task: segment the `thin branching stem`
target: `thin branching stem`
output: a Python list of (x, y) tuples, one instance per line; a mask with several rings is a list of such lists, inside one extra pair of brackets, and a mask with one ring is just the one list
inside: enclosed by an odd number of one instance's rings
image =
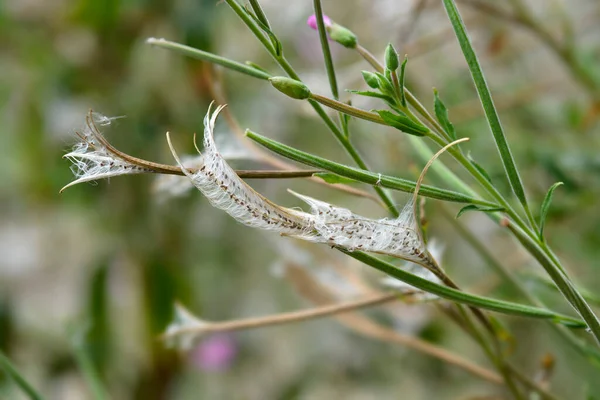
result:
[[(272, 45), (251, 18), (247, 14), (243, 8), (234, 0), (224, 0), (248, 27), (261, 42), (274, 59), (287, 74), (290, 78), (301, 81), (299, 76), (287, 60), (284, 55), (276, 53)], [(348, 137), (343, 133), (326, 113), (318, 103), (313, 100), (309, 100), (310, 104), (332, 132), (338, 141), (358, 166), (362, 169), (369, 170), (367, 165), (357, 150), (351, 143)], [(392, 198), (382, 188), (377, 187), (373, 188), (385, 204), (388, 209), (394, 216), (398, 216), (399, 212)]]
[(37, 391), (19, 371), (13, 364), (11, 360), (0, 350), (0, 367), (6, 374), (8, 376), (15, 381), (15, 382), (28, 397), (32, 400), (43, 400), (43, 398)]
[(385, 293), (371, 296), (364, 299), (346, 302), (339, 304), (328, 305), (304, 310), (290, 312), (262, 317), (249, 318), (223, 322), (207, 322), (199, 326), (185, 327), (173, 330), (162, 336), (164, 339), (187, 334), (201, 334), (253, 329), (271, 326), (280, 325), (316, 319), (345, 313), (375, 306), (399, 300), (402, 296), (397, 293)]
[(313, 0), (313, 5), (315, 13), (319, 37), (329, 82), (333, 98), (337, 100), (339, 99), (339, 93), (337, 81), (328, 39), (324, 21), (322, 5), (320, 0)]

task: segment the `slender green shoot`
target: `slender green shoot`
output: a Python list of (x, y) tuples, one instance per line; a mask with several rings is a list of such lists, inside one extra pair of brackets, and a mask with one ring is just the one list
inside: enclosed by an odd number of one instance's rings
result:
[(21, 374), (8, 357), (0, 350), (0, 367), (15, 383), (24, 393), (29, 399), (34, 400), (42, 400), (43, 398), (36, 390)]

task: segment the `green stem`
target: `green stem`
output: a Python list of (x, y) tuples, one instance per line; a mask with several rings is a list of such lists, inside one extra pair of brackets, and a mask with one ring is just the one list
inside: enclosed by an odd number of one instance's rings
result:
[(462, 307), (457, 305), (456, 308), (458, 311), (458, 318), (457, 322), (459, 326), (463, 328), (466, 332), (472, 336), (482, 349), (488, 358), (500, 373), (508, 389), (512, 394), (515, 399), (523, 399), (513, 380), (512, 375), (501, 356), (501, 352), (498, 351), (498, 346), (494, 345), (497, 351), (495, 353), (490, 344), (488, 344), (483, 335), (479, 331), (472, 320)]
[(507, 227), (514, 235), (521, 244), (537, 259), (564, 296), (586, 322), (590, 331), (596, 339), (597, 343), (600, 344), (600, 322), (592, 310), (583, 297), (564, 273), (547, 257), (543, 249), (536, 240), (528, 235), (510, 222)]
[[(414, 193), (416, 183), (408, 180), (376, 173), (340, 164), (312, 154), (307, 153), (280, 143), (274, 140), (248, 130), (247, 129), (246, 134), (249, 138), (268, 149), (289, 159), (311, 166), (329, 171), (341, 176), (371, 185), (384, 187), (409, 193)], [(497, 207), (497, 204), (486, 201), (479, 198), (468, 196), (464, 194), (427, 185), (421, 185), (419, 194), (424, 196), (441, 200), (462, 203), (471, 203), (481, 205), (485, 207)]]
[(270, 29), (270, 25), (268, 20), (258, 0), (249, 0), (251, 6), (258, 19), (262, 23), (268, 28)]
[(315, 93), (311, 93), (309, 98), (315, 101), (328, 107), (346, 114), (355, 117), (372, 122), (383, 125), (388, 125), (378, 114), (357, 108), (347, 104)]
[[(291, 78), (302, 82), (299, 76), (283, 55), (277, 55), (274, 50), (271, 44), (261, 32), (259, 27), (255, 23), (235, 0), (224, 0), (248, 27), (261, 42), (274, 59), (287, 74)], [(309, 103), (321, 118), (356, 164), (362, 169), (368, 171), (367, 165), (350, 141), (325, 112), (320, 105), (313, 100), (309, 99)], [(393, 200), (383, 189), (376, 187), (375, 190), (391, 213), (395, 216), (399, 216), (399, 210), (397, 209)]]
[(582, 321), (572, 317), (556, 313), (545, 309), (473, 295), (442, 285), (435, 283), (407, 272), (391, 264), (359, 251), (355, 251), (351, 252), (342, 248), (337, 248), (342, 252), (378, 270), (421, 290), (458, 303), (506, 314), (510, 314), (533, 318), (549, 319), (557, 323), (563, 323), (573, 327), (582, 327), (586, 325)]
[(514, 194), (518, 199), (522, 206), (526, 214), (532, 229), (536, 229), (536, 223), (530, 211), (522, 181), (501, 123), (488, 85), (482, 70), (480, 63), (472, 45), (466, 28), (454, 0), (442, 0), (469, 69), (489, 126), (496, 145), (508, 179)]
[(8, 376), (12, 378), (15, 382), (28, 397), (32, 400), (42, 400), (43, 398), (29, 383), (20, 373), (16, 367), (12, 364), (11, 360), (0, 351), (0, 368), (2, 368)]
[(190, 57), (217, 64), (236, 71), (259, 79), (268, 80), (271, 76), (266, 72), (232, 60), (209, 53), (201, 50), (163, 39), (150, 38), (147, 39), (147, 43), (154, 46), (174, 51)]
[(320, 0), (313, 0), (313, 5), (315, 13), (318, 33), (323, 54), (328, 78), (333, 98), (337, 100), (339, 99), (339, 94), (335, 71), (333, 63), (326, 30), (323, 17), (323, 12), (321, 2)]

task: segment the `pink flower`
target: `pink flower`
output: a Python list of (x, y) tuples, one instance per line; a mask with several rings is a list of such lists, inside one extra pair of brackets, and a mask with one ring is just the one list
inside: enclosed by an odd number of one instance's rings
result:
[(205, 371), (225, 371), (231, 366), (237, 354), (237, 345), (231, 335), (221, 333), (210, 336), (200, 342), (190, 355), (190, 360), (194, 366)]
[[(315, 14), (314, 14), (309, 17), (307, 21), (307, 25), (311, 27), (312, 29), (317, 30), (317, 19)], [(326, 27), (328, 27), (332, 25), (332, 21), (331, 20), (327, 15), (323, 15), (323, 20)]]
[[(326, 30), (328, 39), (336, 42), (348, 48), (355, 48), (357, 44), (357, 37), (351, 31), (344, 27), (335, 23), (327, 16), (323, 14), (323, 20)], [(307, 21), (307, 25), (316, 31), (318, 29), (317, 24), (317, 18), (314, 14), (309, 17)]]

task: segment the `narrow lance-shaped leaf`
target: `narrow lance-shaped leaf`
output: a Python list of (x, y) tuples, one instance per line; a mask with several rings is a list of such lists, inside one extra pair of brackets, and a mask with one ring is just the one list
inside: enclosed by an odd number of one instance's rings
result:
[(563, 185), (563, 182), (558, 182), (551, 186), (546, 195), (542, 204), (541, 208), (539, 226), (540, 224), (539, 231), (539, 237), (541, 241), (545, 241), (543, 233), (547, 216), (553, 196), (554, 192), (559, 186)]
[(381, 93), (373, 91), (367, 91), (353, 90), (347, 89), (346, 91), (350, 93), (358, 95), (367, 97), (378, 98), (382, 100), (388, 104), (394, 104), (394, 99), (391, 97)]
[(464, 207), (457, 213), (456, 218), (457, 219), (461, 216), (466, 212), (471, 211), (479, 211), (488, 213), (493, 212), (499, 212), (504, 211), (506, 210), (502, 207), (481, 207), (477, 205), (471, 204)]
[[(376, 185), (409, 193), (414, 192), (415, 186), (415, 182), (395, 177), (380, 174), (354, 168), (319, 157), (288, 146), (248, 130), (245, 133), (251, 139), (270, 150), (287, 158), (301, 163), (332, 172), (341, 176), (372, 185)], [(472, 203), (494, 208), (496, 204), (460, 193), (426, 185), (422, 185), (419, 194), (424, 196), (441, 200), (462, 203)]]
[(374, 74), (377, 78), (378, 82), (378, 87), (382, 93), (388, 96), (393, 97), (394, 97), (394, 91), (393, 86), (391, 82), (387, 77), (382, 74), (378, 72), (374, 72)]
[(249, 0), (251, 6), (258, 20), (265, 26), (270, 29), (270, 24), (258, 0)]
[(269, 25), (264, 23), (261, 17), (252, 13), (250, 9), (246, 5), (245, 12), (253, 19), (257, 26), (266, 33), (270, 40), (274, 51), (277, 56), (281, 56), (283, 52), (282, 44), (277, 37), (271, 30)]
[(405, 83), (405, 72), (408, 59), (406, 55), (400, 67), (399, 85), (400, 87), (400, 96), (401, 96), (400, 100), (403, 107), (406, 107)]
[(501, 313), (533, 318), (548, 319), (554, 322), (566, 325), (572, 327), (582, 328), (587, 325), (581, 320), (545, 309), (474, 295), (470, 294), (442, 285), (435, 283), (398, 268), (392, 264), (383, 261), (377, 258), (358, 251), (350, 252), (341, 248), (341, 251), (354, 258), (414, 287), (452, 301), (471, 306), (489, 310)]
[(453, 0), (443, 0), (444, 5), (463, 53), (468, 65), (488, 122), (498, 149), (509, 181), (513, 191), (523, 206), (528, 215), (531, 219), (523, 185), (503, 130), (486, 81), (479, 62), (471, 43), (463, 21)]
[(387, 110), (376, 110), (376, 111), (386, 124), (402, 131), (403, 132), (417, 136), (423, 136), (429, 131), (426, 127), (415, 122), (405, 115), (397, 114)]
[(365, 82), (366, 82), (368, 86), (374, 89), (378, 89), (379, 87), (379, 80), (376, 74), (375, 74), (371, 72), (362, 70), (361, 73)]
[(445, 105), (439, 97), (438, 91), (434, 87), (434, 109), (436, 117), (441, 125), (449, 136), (454, 140), (456, 140), (456, 131), (453, 125), (449, 119), (448, 111)]
[(490, 176), (488, 172), (478, 163), (474, 160), (470, 153), (466, 156), (472, 164), (479, 172), (488, 182), (492, 183), (491, 177)]
[(267, 80), (272, 76), (261, 70), (252, 67), (223, 57), (188, 46), (163, 39), (149, 38), (145, 41), (151, 45), (180, 53), (187, 56), (209, 62), (220, 65), (226, 68), (231, 69), (260, 79)]
[(9, 358), (5, 356), (3, 352), (0, 349), (0, 370), (5, 372), (7, 376), (14, 380), (16, 384), (25, 394), (29, 399), (34, 400), (42, 400), (43, 398), (29, 382), (21, 374), (13, 364)]

